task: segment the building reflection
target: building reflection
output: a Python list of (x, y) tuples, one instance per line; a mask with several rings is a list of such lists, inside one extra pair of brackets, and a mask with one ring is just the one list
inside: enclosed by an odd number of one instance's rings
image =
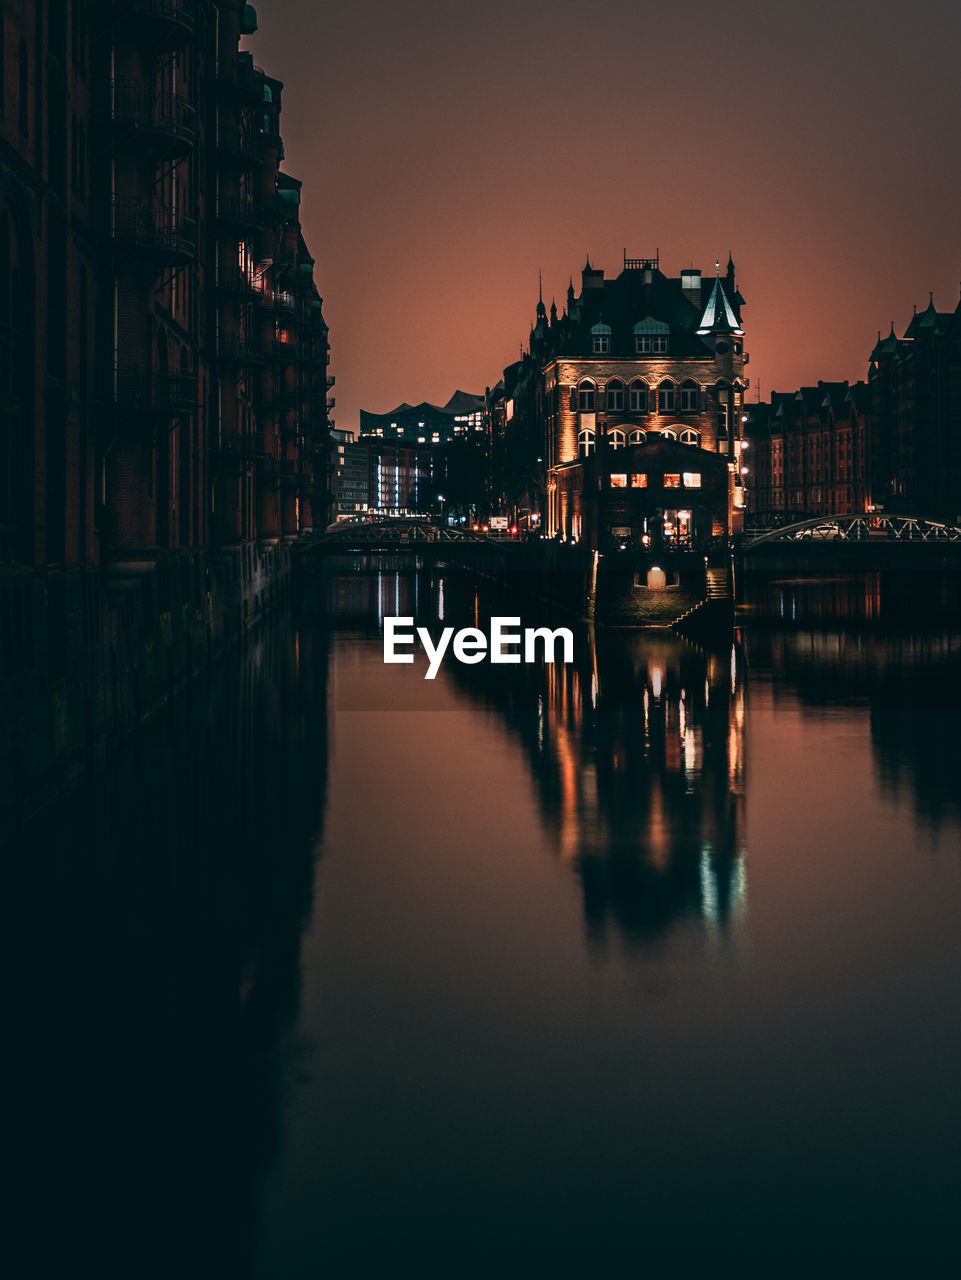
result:
[(832, 708), (853, 707), (867, 709), (877, 778), (886, 793), (909, 795), (918, 816), (933, 829), (961, 817), (961, 793), (956, 782), (961, 770), (961, 746), (956, 729), (961, 708), (961, 633), (942, 631), (911, 632), (874, 629), (815, 629), (806, 617), (795, 628), (749, 628), (745, 643), (752, 683), (768, 682), (776, 689), (788, 686), (809, 712), (829, 712)]
[(92, 1257), (99, 1277), (241, 1277), (252, 1274), (262, 1175), (279, 1140), (286, 1035), (299, 1001), (301, 935), (312, 904), (313, 853), (323, 820), (327, 773), (327, 645), (319, 634), (263, 633), (215, 673), (210, 687), (194, 690), (60, 804), (22, 824), (7, 862), (13, 884), (5, 926), (8, 1036), (13, 1120), (6, 1153), (19, 1174), (15, 1208), (32, 1275), (71, 1275)]
[[(543, 821), (581, 886), (586, 930), (592, 946), (601, 947), (615, 937), (630, 945), (653, 945), (684, 923), (720, 934), (737, 925), (747, 908), (744, 841), (746, 694), (741, 650), (736, 645), (712, 653), (668, 632), (599, 632), (574, 624), (577, 640), (574, 663), (533, 666), (447, 665), (444, 672), (477, 701), (500, 714), (524, 745), (539, 795)], [(522, 608), (476, 591), (461, 600), (457, 581), (437, 573), (421, 595), (422, 614), (431, 600), (435, 621), (442, 592), (449, 624), (486, 626), (491, 614)]]

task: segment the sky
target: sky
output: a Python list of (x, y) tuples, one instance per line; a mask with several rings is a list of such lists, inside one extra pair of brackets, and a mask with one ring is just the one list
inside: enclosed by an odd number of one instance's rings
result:
[(530, 335), (541, 270), (547, 306), (555, 296), (561, 309), (571, 274), (577, 287), (586, 256), (614, 276), (628, 257), (654, 256), (668, 276), (692, 265), (707, 273), (733, 253), (741, 293), (752, 399), (806, 384), (864, 377), (877, 330), (904, 332), (915, 306), (954, 310), (961, 290), (961, 94), (956, 63), (961, 41), (961, 7), (956, 0), (841, 0), (788, 4), (742, 0), (650, 5), (634, 0), (495, 0), (475, 5), (452, 0), (368, 0), (346, 5), (304, 0), (259, 0), (259, 31), (244, 42), (258, 64), (285, 83), (281, 124), (288, 172), (303, 180), (302, 221), (329, 325), (337, 427), (356, 427), (360, 408), (384, 413), (402, 401), (444, 403), (456, 388), (478, 393), (496, 382)]

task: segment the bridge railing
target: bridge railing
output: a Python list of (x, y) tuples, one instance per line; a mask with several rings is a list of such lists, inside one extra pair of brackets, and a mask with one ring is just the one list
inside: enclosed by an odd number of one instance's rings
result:
[(961, 527), (912, 515), (874, 513), (848, 514), (821, 516), (770, 530), (743, 543), (741, 548), (746, 551), (767, 544), (809, 542), (829, 543), (878, 542), (917, 543), (961, 543)]

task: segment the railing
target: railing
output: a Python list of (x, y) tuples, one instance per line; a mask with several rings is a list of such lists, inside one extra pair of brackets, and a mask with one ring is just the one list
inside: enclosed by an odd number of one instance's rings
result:
[(259, 229), (263, 224), (263, 213), (260, 207), (252, 203), (229, 197), (221, 197), (217, 199), (216, 215), (219, 220), (232, 226), (251, 229)]
[(113, 204), (112, 216), (113, 235), (116, 240), (131, 242), (141, 248), (181, 256), (194, 256), (197, 246), (197, 225), (194, 219), (186, 217), (178, 209), (134, 200), (116, 199)]
[(118, 408), (142, 413), (175, 416), (192, 413), (196, 407), (198, 386), (196, 377), (188, 374), (152, 371), (133, 366), (121, 369), (116, 373), (115, 392), (115, 402)]
[(237, 265), (232, 264), (228, 266), (221, 266), (218, 271), (217, 288), (221, 291), (247, 297), (252, 297), (258, 293), (257, 287), (249, 273)]
[(262, 362), (264, 357), (263, 343), (256, 339), (250, 339), (230, 334), (219, 334), (217, 341), (217, 354), (219, 359), (241, 364), (253, 364)]
[(217, 151), (219, 160), (249, 166), (262, 162), (256, 138), (238, 127), (222, 125), (218, 131), (217, 142)]
[(255, 461), (264, 459), (265, 453), (263, 442), (260, 438), (250, 434), (237, 432), (225, 432), (221, 438), (220, 449), (223, 454), (245, 460)]
[(195, 142), (197, 129), (197, 113), (188, 100), (181, 95), (165, 91), (158, 91), (143, 81), (123, 80), (112, 83), (112, 121), (160, 138), (190, 146)]
[(847, 514), (822, 516), (772, 530), (742, 544), (745, 550), (769, 543), (817, 542), (821, 543), (854, 542), (945, 543), (961, 543), (961, 527), (914, 516), (876, 513), (855, 515)]
[(140, 18), (158, 22), (178, 28), (184, 33), (193, 33), (196, 27), (196, 0), (111, 0), (110, 6), (116, 15), (125, 19)]

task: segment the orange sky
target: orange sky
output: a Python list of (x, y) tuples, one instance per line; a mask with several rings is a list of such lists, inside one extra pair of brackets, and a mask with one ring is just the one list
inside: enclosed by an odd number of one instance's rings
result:
[(932, 288), (939, 309), (955, 308), (961, 280), (961, 104), (955, 63), (961, 43), (961, 7), (953, 0), (815, 2), (787, 8), (753, 0), (735, 5), (696, 0), (658, 12), (633, 0), (599, 0), (587, 7), (562, 0), (493, 0), (480, 6), (424, 0), (334, 6), (310, 0), (260, 0), (258, 33), (247, 42), (257, 62), (286, 83), (282, 124), (289, 171), (304, 181), (303, 221), (330, 327), (338, 427), (356, 427), (360, 407), (385, 412), (401, 400), (444, 402), (456, 387), (479, 392), (496, 381), (530, 331), (541, 267), (546, 301), (563, 299), (570, 273), (577, 279), (588, 249), (595, 265), (614, 275), (624, 256), (659, 255), (668, 275), (690, 264), (708, 272), (733, 249), (742, 295), (753, 396), (816, 381), (863, 377), (878, 327), (903, 329)]

